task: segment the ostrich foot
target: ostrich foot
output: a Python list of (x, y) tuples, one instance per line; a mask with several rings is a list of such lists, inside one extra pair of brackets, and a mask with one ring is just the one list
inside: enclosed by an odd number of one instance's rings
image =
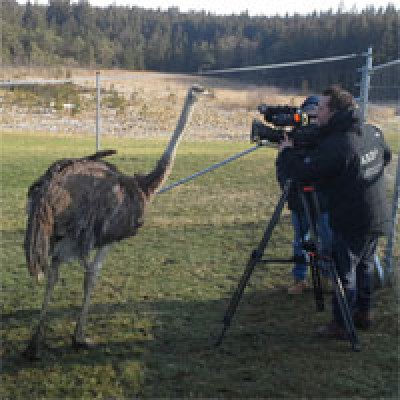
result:
[(72, 346), (75, 350), (79, 350), (92, 349), (96, 347), (95, 343), (90, 339), (88, 338), (82, 337), (84, 338), (77, 338), (74, 336), (72, 336)]

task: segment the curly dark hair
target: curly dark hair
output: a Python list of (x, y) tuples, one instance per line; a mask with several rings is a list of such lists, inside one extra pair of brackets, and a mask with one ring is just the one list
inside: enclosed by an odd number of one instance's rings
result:
[(353, 109), (357, 106), (353, 97), (349, 92), (345, 90), (339, 85), (332, 85), (323, 91), (323, 96), (329, 96), (330, 98), (328, 105), (331, 111), (339, 111)]

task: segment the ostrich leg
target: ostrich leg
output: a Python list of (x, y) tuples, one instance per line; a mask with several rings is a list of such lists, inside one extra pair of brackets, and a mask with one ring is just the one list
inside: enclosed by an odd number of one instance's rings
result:
[(60, 262), (54, 259), (51, 265), (47, 272), (47, 282), (45, 294), (43, 303), (39, 318), (38, 326), (32, 337), (28, 346), (23, 353), (25, 357), (32, 360), (39, 359), (41, 350), (45, 337), (45, 323), (48, 308), (55, 285), (58, 279)]
[(85, 269), (84, 284), (84, 292), (83, 303), (81, 313), (78, 319), (72, 340), (74, 348), (78, 349), (83, 348), (88, 348), (92, 346), (92, 343), (85, 336), (85, 331), (91, 295), (94, 287), (104, 259), (108, 252), (110, 246), (104, 246), (98, 250), (92, 262), (88, 262), (84, 260), (81, 261)]

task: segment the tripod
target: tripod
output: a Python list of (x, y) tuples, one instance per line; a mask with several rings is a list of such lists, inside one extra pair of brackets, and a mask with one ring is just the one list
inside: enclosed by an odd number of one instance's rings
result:
[[(328, 268), (348, 337), (352, 347), (353, 351), (361, 351), (361, 346), (354, 325), (351, 311), (346, 298), (342, 283), (332, 258), (321, 255), (321, 243), (318, 236), (317, 221), (320, 221), (321, 212), (317, 196), (313, 186), (303, 186), (298, 186), (298, 194), (301, 200), (309, 228), (310, 240), (305, 243), (304, 249), (308, 254), (308, 261), (310, 266), (317, 311), (324, 311), (324, 302), (321, 284), (319, 263), (324, 262)], [(262, 238), (257, 248), (252, 251), (243, 274), (227, 308), (223, 320), (224, 325), (222, 331), (217, 340), (216, 347), (221, 344), (226, 332), (230, 325), (245, 288), (256, 265), (260, 263), (286, 263), (295, 261), (295, 258), (287, 259), (274, 259), (262, 260), (263, 255), (274, 229), (278, 222), (284, 206), (294, 182), (289, 178), (284, 185), (282, 193), (271, 218), (265, 230)]]

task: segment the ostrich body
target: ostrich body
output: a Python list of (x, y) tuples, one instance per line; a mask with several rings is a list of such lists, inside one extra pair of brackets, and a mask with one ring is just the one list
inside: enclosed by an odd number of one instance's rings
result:
[[(153, 170), (148, 174), (125, 175), (111, 164), (101, 159), (116, 152), (112, 150), (101, 151), (91, 156), (75, 159), (67, 159), (56, 161), (48, 169), (29, 189), (27, 207), (28, 219), (24, 245), (28, 268), (32, 276), (39, 280), (46, 276), (47, 281), (44, 299), (37, 327), (24, 354), (31, 359), (39, 358), (41, 348), (44, 341), (45, 319), (50, 299), (58, 277), (59, 268), (62, 263), (78, 259), (85, 271), (83, 304), (72, 339), (74, 348), (89, 347), (91, 343), (85, 336), (85, 329), (91, 294), (104, 259), (112, 243), (134, 235), (143, 224), (144, 210), (170, 174), (175, 156), (176, 150), (192, 111), (192, 107), (200, 95), (210, 93), (200, 87), (194, 86), (189, 89), (183, 109), (174, 132), (163, 154)], [(96, 250), (94, 257), (90, 260), (89, 254), (92, 249)]]

